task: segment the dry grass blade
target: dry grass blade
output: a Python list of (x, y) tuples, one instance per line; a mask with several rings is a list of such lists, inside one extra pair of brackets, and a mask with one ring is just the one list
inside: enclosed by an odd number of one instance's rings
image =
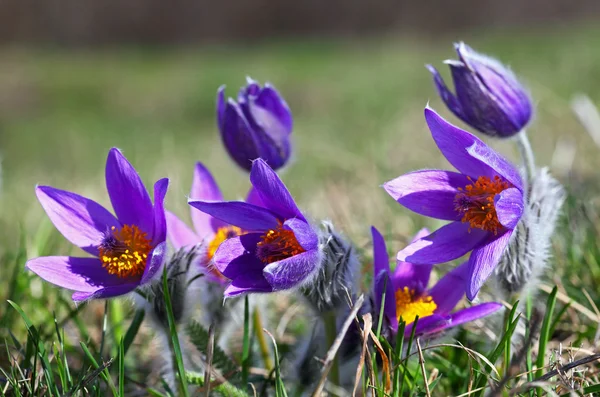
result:
[[(436, 345), (427, 346), (421, 350), (425, 351), (441, 347), (450, 347), (462, 349), (466, 351), (470, 356), (476, 359), (479, 359), (489, 366), (498, 377), (501, 377), (498, 371), (495, 367), (484, 355), (466, 347), (461, 345), (449, 344), (434, 344)], [(408, 358), (418, 353), (416, 352), (409, 355)]]
[(361, 295), (356, 301), (351, 312), (345, 321), (340, 331), (329, 350), (325, 358), (320, 380), (312, 395), (314, 397), (320, 396), (326, 382), (328, 374), (338, 350), (350, 326), (364, 302), (364, 295)]
[(385, 383), (384, 386), (386, 393), (389, 393), (391, 390), (391, 379), (390, 366), (389, 359), (383, 347), (374, 333), (370, 330), (370, 334), (375, 346), (379, 353), (381, 357), (382, 361), (382, 369), (384, 376)]
[[(570, 304), (572, 308), (576, 309), (579, 312), (585, 316), (589, 319), (596, 323), (600, 323), (600, 318), (591, 310), (579, 303), (570, 298), (569, 296), (559, 290), (557, 293), (557, 299), (562, 302), (566, 304)], [(552, 287), (545, 284), (540, 284), (539, 287), (540, 289), (548, 294), (552, 292)]]
[(417, 349), (419, 357), (419, 361), (423, 377), (425, 387), (426, 395), (427, 397), (431, 397), (425, 367), (424, 362), (425, 364), (424, 359), (420, 343), (420, 339), (418, 337), (416, 340)]
[(357, 390), (359, 386), (361, 380), (361, 376), (364, 364), (364, 362), (367, 350), (368, 340), (368, 335), (370, 334), (372, 327), (372, 317), (370, 313), (366, 313), (368, 314), (363, 315), (363, 320), (364, 326), (361, 334), (363, 342), (361, 353), (355, 378), (355, 383), (352, 395), (356, 395)]
[(211, 324), (208, 331), (209, 336), (207, 350), (206, 366), (204, 378), (206, 387), (205, 394), (206, 397), (210, 397), (210, 387), (211, 371), (213, 355), (214, 347), (214, 324)]

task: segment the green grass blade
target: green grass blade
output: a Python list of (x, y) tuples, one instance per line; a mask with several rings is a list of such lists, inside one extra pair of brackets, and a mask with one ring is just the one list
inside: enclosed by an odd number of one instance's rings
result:
[[(118, 391), (109, 373), (108, 368), (104, 368), (100, 374), (107, 384), (114, 396), (119, 396)], [(90, 361), (93, 367), (96, 369), (100, 368), (100, 366), (96, 360), (94, 356), (90, 351), (85, 343), (81, 342), (80, 341), (80, 345), (86, 356)]]
[(37, 352), (35, 356), (40, 358), (42, 361), (42, 365), (44, 372), (44, 376), (46, 380), (50, 394), (60, 395), (60, 394), (54, 380), (53, 371), (48, 356), (47, 351), (44, 346), (39, 337), (39, 334), (29, 318), (20, 307), (19, 305), (12, 301), (8, 300), (8, 303), (18, 312), (25, 322), (29, 336)]
[(118, 366), (119, 374), (119, 396), (124, 397), (125, 395), (125, 358), (125, 351), (123, 338), (120, 339), (118, 354), (118, 358), (119, 368)]
[[(537, 369), (536, 373), (536, 377), (542, 377), (544, 372), (543, 368), (545, 363), (545, 355), (547, 346), (550, 336), (550, 327), (553, 313), (556, 301), (557, 292), (558, 292), (556, 285), (548, 297), (547, 303), (546, 310), (544, 317), (540, 334), (539, 346), (538, 351), (538, 356), (536, 362)], [(541, 388), (538, 388), (537, 392), (540, 396), (543, 391)]]
[(123, 343), (124, 347), (124, 353), (126, 354), (129, 348), (133, 342), (137, 334), (144, 319), (145, 315), (145, 310), (137, 310), (133, 319), (125, 335)]
[(182, 396), (187, 397), (188, 395), (188, 391), (184, 365), (176, 327), (176, 324), (173, 312), (171, 298), (170, 296), (168, 282), (166, 265), (163, 270), (163, 286), (165, 303), (167, 314), (170, 338), (174, 357), (174, 364), (179, 376), (179, 380), (180, 392)]

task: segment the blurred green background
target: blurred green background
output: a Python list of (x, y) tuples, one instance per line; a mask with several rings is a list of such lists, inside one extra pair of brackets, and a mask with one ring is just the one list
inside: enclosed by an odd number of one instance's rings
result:
[[(231, 43), (180, 47), (154, 47), (136, 46), (69, 49), (64, 48), (8, 46), (0, 50), (0, 155), (2, 159), (2, 186), (0, 192), (0, 250), (14, 249), (22, 229), (27, 231), (29, 243), (37, 230), (52, 230), (33, 194), (35, 184), (46, 184), (80, 193), (108, 205), (102, 172), (108, 148), (118, 146), (139, 171), (148, 186), (162, 176), (172, 179), (167, 205), (182, 216), (188, 211), (186, 201), (194, 162), (203, 161), (212, 171), (229, 199), (243, 197), (248, 187), (247, 176), (229, 160), (221, 145), (215, 121), (215, 93), (220, 84), (227, 84), (227, 94), (234, 97), (247, 76), (273, 83), (287, 100), (294, 114), (295, 161), (281, 174), (295, 196), (317, 218), (330, 217), (353, 237), (367, 239), (368, 225), (393, 226), (398, 233), (412, 233), (416, 223), (425, 221), (398, 207), (378, 186), (385, 181), (415, 168), (448, 167), (429, 136), (421, 111), (427, 102), (460, 125), (438, 99), (425, 64), (432, 63), (449, 79), (443, 60), (455, 57), (452, 41), (464, 40), (478, 50), (496, 56), (510, 66), (530, 89), (537, 109), (529, 131), (540, 165), (550, 165), (565, 183), (574, 175), (597, 182), (600, 152), (572, 112), (570, 102), (575, 93), (585, 93), (596, 101), (600, 101), (600, 27), (586, 26), (504, 31), (482, 29), (434, 38), (402, 35), (356, 39), (298, 39), (264, 40), (250, 44)], [(514, 159), (512, 144), (496, 141), (491, 143)], [(564, 148), (568, 157), (576, 150), (572, 170)]]

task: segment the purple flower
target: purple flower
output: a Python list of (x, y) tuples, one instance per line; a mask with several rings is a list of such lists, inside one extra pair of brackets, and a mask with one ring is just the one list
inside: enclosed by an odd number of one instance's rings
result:
[[(206, 241), (205, 249), (200, 252), (201, 258), (200, 263), (206, 270), (206, 275), (213, 281), (224, 284), (229, 282), (215, 267), (210, 265), (213, 257), (221, 243), (227, 239), (245, 233), (240, 228), (226, 223), (207, 214), (191, 208), (191, 217), (194, 230), (190, 229), (184, 222), (171, 212), (166, 211), (167, 233), (169, 239), (176, 250), (188, 246), (192, 246)], [(209, 171), (202, 163), (198, 162), (195, 167), (190, 195), (191, 199), (222, 201), (223, 197), (218, 185)], [(255, 190), (251, 188), (245, 201), (257, 205), (262, 205)]]
[[(383, 313), (388, 324), (394, 334), (398, 331), (398, 323), (402, 317), (406, 325), (405, 336), (410, 336), (415, 317), (419, 315), (415, 335), (435, 334), (441, 331), (488, 315), (501, 309), (502, 305), (494, 302), (482, 304), (452, 312), (464, 295), (464, 289), (456, 286), (464, 283), (468, 275), (468, 262), (460, 265), (441, 278), (432, 288), (428, 288), (429, 281), (432, 265), (426, 265), (416, 266), (408, 262), (398, 261), (394, 272), (390, 271), (389, 260), (384, 239), (377, 229), (371, 227), (374, 250), (374, 276), (373, 296), (375, 303), (375, 313), (380, 314), (383, 294), (385, 289), (385, 300), (383, 304)], [(429, 234), (425, 228), (418, 232), (413, 241), (417, 241)]]
[(434, 77), (434, 81), (439, 94), (450, 110), (463, 121), (481, 132), (492, 136), (509, 137), (521, 131), (531, 119), (532, 113), (532, 105), (529, 95), (512, 72), (495, 59), (479, 54), (463, 43), (455, 44), (459, 59), (445, 61), (450, 67), (456, 91), (456, 96), (447, 88), (441, 76), (433, 66), (426, 65)]
[(254, 80), (247, 78), (247, 85), (241, 89), (238, 95), (237, 103), (230, 97), (226, 102), (224, 98), (225, 85), (219, 88), (217, 98), (217, 121), (224, 145), (229, 154), (239, 166), (249, 171), (251, 170), (252, 160), (262, 157), (275, 171), (285, 165), (290, 158), (291, 148), (290, 136), (292, 131), (292, 117), (290, 109), (284, 100), (274, 88), (267, 83), (263, 88)]
[(76, 291), (72, 297), (74, 301), (113, 297), (129, 293), (136, 288), (149, 282), (162, 267), (165, 253), (166, 223), (163, 204), (168, 185), (168, 179), (161, 179), (154, 184), (154, 206), (144, 185), (136, 171), (118, 149), (114, 148), (109, 151), (106, 166), (106, 186), (116, 217), (96, 202), (76, 194), (46, 186), (36, 186), (36, 194), (42, 206), (57, 229), (71, 242), (94, 257), (55, 256), (34, 258), (28, 261), (26, 267), (47, 281), (61, 287)]
[(472, 300), (498, 263), (524, 210), (523, 182), (515, 167), (473, 135), (450, 124), (430, 108), (425, 108), (425, 117), (437, 146), (445, 157), (459, 172), (436, 170), (423, 170), (406, 174), (384, 184), (385, 190), (402, 205), (417, 213), (439, 219), (453, 221), (428, 236), (421, 238), (397, 253), (398, 260), (421, 264), (444, 263), (458, 258), (472, 250), (468, 265), (467, 297)]
[(284, 184), (263, 159), (253, 161), (250, 176), (250, 180), (263, 205), (261, 206), (239, 201), (227, 202), (189, 199), (189, 204), (199, 210), (228, 224), (236, 226), (248, 233), (228, 239), (219, 246), (213, 258), (213, 263), (222, 274), (233, 281), (225, 291), (225, 296), (234, 296), (245, 293), (256, 292), (270, 292), (298, 287), (312, 280), (318, 271), (322, 256), (319, 246), (318, 236), (299, 209)]

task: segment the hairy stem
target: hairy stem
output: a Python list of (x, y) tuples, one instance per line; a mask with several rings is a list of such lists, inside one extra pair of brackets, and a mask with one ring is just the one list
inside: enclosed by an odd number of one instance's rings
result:
[(535, 174), (535, 158), (533, 152), (526, 130), (521, 130), (517, 135), (518, 138), (517, 143), (521, 157), (525, 166), (526, 178), (527, 184), (530, 185), (532, 179)]

